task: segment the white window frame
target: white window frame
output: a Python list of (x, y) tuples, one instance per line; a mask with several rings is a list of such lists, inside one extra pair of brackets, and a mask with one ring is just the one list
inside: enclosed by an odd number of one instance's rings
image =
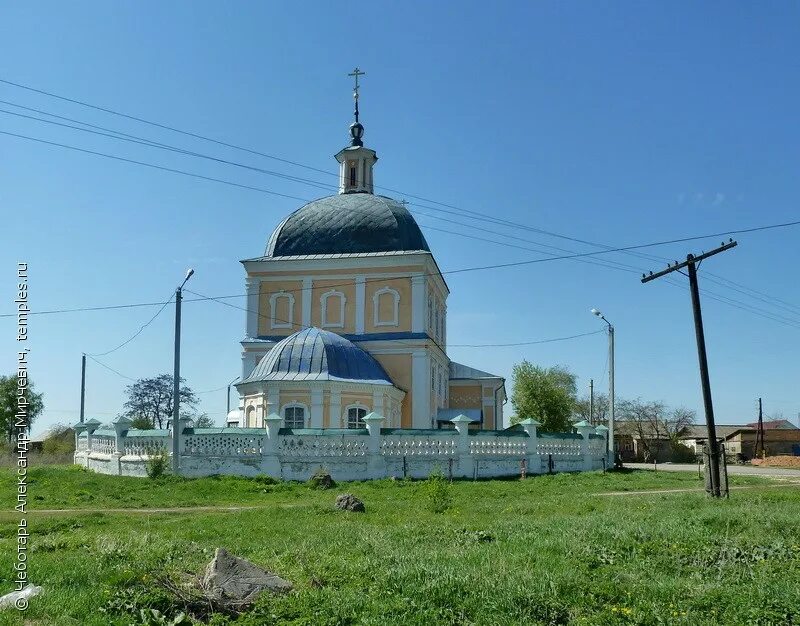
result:
[(349, 421), (349, 411), (355, 409), (364, 411), (364, 417), (369, 413), (369, 407), (362, 403), (359, 402), (346, 406), (343, 412), (343, 423), (345, 428), (350, 429), (365, 428), (366, 425), (361, 426), (355, 425), (357, 426), (351, 428)]
[[(373, 320), (374, 326), (399, 326), (399, 311), (400, 295), (398, 291), (388, 286), (384, 286), (373, 294)], [(380, 320), (380, 296), (387, 293), (392, 295), (393, 299), (393, 315), (391, 321), (384, 321)]]
[[(293, 294), (285, 291), (282, 291), (271, 294), (270, 298), (270, 327), (273, 329), (279, 329), (292, 328), (293, 326), (295, 298)], [(289, 302), (288, 311), (289, 311), (288, 320), (276, 320), (276, 307), (278, 298), (287, 298)]]
[[(321, 295), (321, 326), (324, 328), (344, 328), (345, 324), (345, 317), (346, 297), (344, 293), (333, 289)], [(338, 296), (340, 300), (340, 322), (329, 322), (327, 318), (328, 306), (328, 299), (334, 296)]]
[(309, 416), (309, 412), (308, 408), (305, 404), (297, 402), (291, 402), (286, 404), (281, 407), (281, 418), (282, 418), (284, 427), (289, 428), (295, 428), (297, 427), (287, 425), (285, 413), (287, 409), (294, 409), (298, 408), (303, 410), (303, 424), (302, 428), (307, 428), (306, 424), (308, 423)]

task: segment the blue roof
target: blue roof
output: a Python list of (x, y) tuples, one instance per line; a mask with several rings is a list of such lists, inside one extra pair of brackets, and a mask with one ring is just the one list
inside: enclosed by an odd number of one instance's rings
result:
[(270, 238), (265, 253), (266, 257), (296, 256), (320, 254), (364, 253), (400, 251), (430, 251), (422, 232), (411, 214), (402, 204), (388, 197), (366, 193), (354, 193), (329, 196), (310, 202), (287, 217), (276, 229)]
[(370, 354), (343, 337), (331, 332), (312, 327), (298, 332), (278, 342), (256, 366), (250, 376), (241, 383), (261, 381), (307, 381), (312, 380), (325, 381), (364, 382), (376, 384), (393, 384), (383, 368)]

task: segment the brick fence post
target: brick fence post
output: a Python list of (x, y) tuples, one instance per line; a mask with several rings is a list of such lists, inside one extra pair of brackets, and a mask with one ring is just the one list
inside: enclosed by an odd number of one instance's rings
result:
[(92, 449), (92, 445), (93, 433), (99, 428), (101, 424), (98, 420), (94, 419), (90, 419), (84, 423), (87, 434), (87, 456), (91, 453)]
[(381, 429), (385, 417), (376, 412), (372, 412), (363, 418), (363, 420), (369, 433), (368, 456), (368, 478), (384, 478), (386, 474), (386, 465), (380, 451)]
[(266, 426), (266, 435), (262, 449), (261, 466), (263, 473), (276, 478), (281, 478), (282, 474), (280, 460), (278, 454), (278, 439), (280, 426), (283, 420), (277, 413), (271, 413), (264, 418), (264, 422)]
[(89, 465), (86, 457), (88, 453), (79, 451), (80, 434), (86, 430), (86, 425), (82, 422), (78, 422), (72, 426), (75, 434), (75, 449), (74, 460), (77, 465), (78, 463), (78, 454), (82, 454), (82, 464), (85, 466)]
[(457, 474), (462, 477), (473, 477), (475, 468), (475, 462), (470, 453), (469, 446), (469, 425), (473, 420), (461, 414), (450, 420), (454, 424), (455, 428), (458, 433), (458, 470)]
[[(604, 439), (604, 446), (603, 448), (604, 452), (601, 459), (604, 469), (610, 469), (608, 466), (608, 461), (609, 457), (613, 459), (613, 454), (611, 454), (611, 446), (609, 446), (608, 438), (609, 430), (607, 427), (601, 424), (595, 428), (596, 433), (602, 435)], [(613, 460), (611, 466), (613, 468)]]
[(538, 451), (538, 447), (537, 428), (542, 424), (531, 417), (521, 421), (520, 424), (527, 436), (526, 445), (526, 452), (527, 474), (541, 474), (541, 458)]
[(112, 468), (116, 470), (117, 475), (122, 475), (120, 459), (124, 456), (125, 440), (125, 436), (132, 423), (131, 419), (125, 416), (119, 416), (113, 420), (112, 424), (115, 432), (115, 452), (112, 456)]
[(595, 428), (590, 423), (585, 420), (583, 420), (572, 425), (582, 437), (581, 444), (581, 454), (583, 462), (583, 471), (591, 471), (593, 467), (592, 459), (589, 450), (589, 435), (594, 432)]

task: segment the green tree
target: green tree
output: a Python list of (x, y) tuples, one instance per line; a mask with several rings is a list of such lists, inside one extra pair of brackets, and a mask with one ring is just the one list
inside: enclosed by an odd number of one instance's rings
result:
[[(15, 427), (18, 403), (19, 389), (17, 375), (13, 374), (8, 376), (0, 376), (0, 428), (3, 432), (7, 441), (11, 442), (15, 435)], [(43, 394), (35, 392), (32, 380), (27, 379), (26, 394), (28, 403), (27, 416), (27, 425), (31, 425), (44, 409)]]
[(542, 422), (542, 431), (558, 432), (569, 431), (571, 417), (575, 408), (577, 391), (575, 375), (562, 365), (549, 368), (536, 366), (526, 360), (514, 365), (513, 373), (512, 403), (516, 412), (518, 420), (530, 417)]
[[(167, 421), (172, 418), (173, 410), (173, 376), (169, 374), (162, 374), (156, 377), (141, 379), (126, 387), (125, 392), (128, 398), (124, 404), (124, 415), (134, 421), (135, 427), (143, 427), (146, 423), (149, 428), (165, 428)], [(184, 379), (181, 378), (181, 383), (179, 391), (181, 412), (182, 417), (193, 417), (195, 413), (195, 408), (199, 401), (192, 390), (187, 386), (183, 385)]]

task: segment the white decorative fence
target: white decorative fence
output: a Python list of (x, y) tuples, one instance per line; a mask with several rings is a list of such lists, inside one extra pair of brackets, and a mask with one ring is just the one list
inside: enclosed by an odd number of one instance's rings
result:
[[(491, 431), (469, 431), (467, 418), (460, 416), (454, 419), (455, 430), (382, 429), (383, 416), (372, 414), (365, 417), (366, 429), (282, 429), (280, 417), (273, 415), (266, 418), (266, 428), (223, 428), (197, 429), (189, 427), (188, 421), (180, 420), (179, 466), (182, 476), (225, 474), (252, 476), (263, 474), (290, 480), (305, 480), (322, 467), (338, 480), (356, 480), (392, 477), (424, 478), (436, 470), (453, 477), (482, 478), (570, 471), (588, 471), (604, 468), (607, 461), (607, 429), (582, 422), (575, 424), (576, 433), (537, 433), (538, 422), (525, 419), (519, 430)], [(169, 430), (131, 430), (129, 419), (118, 418), (111, 429), (102, 429), (96, 420), (76, 425), (76, 463), (98, 472), (117, 475), (146, 476), (147, 459), (161, 451), (171, 456), (172, 438)]]

